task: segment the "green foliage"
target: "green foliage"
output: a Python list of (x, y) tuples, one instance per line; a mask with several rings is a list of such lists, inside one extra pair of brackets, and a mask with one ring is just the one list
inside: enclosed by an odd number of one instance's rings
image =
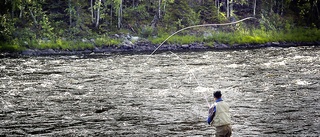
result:
[(239, 30), (233, 33), (219, 32), (212, 32), (212, 36), (204, 40), (204, 42), (210, 42), (214, 41), (220, 43), (231, 44), (261, 44), (269, 42), (312, 42), (319, 41), (320, 39), (320, 30), (318, 29), (312, 29), (296, 28), (289, 31), (267, 31), (260, 29), (256, 29), (248, 31), (243, 30)]
[(174, 0), (174, 2), (168, 6), (168, 9), (164, 17), (164, 20), (163, 20), (166, 25), (166, 28), (169, 29), (177, 30), (181, 29), (185, 27), (194, 25), (199, 24), (200, 20), (199, 19), (200, 14), (195, 12), (187, 3), (186, 1)]
[(32, 47), (32, 48), (39, 49), (59, 49), (60, 48), (58, 43), (50, 41), (47, 41), (39, 40), (38, 39), (37, 44), (33, 44)]
[(149, 23), (150, 19), (151, 19), (154, 17), (147, 12), (146, 6), (142, 5), (138, 5), (137, 7), (131, 7), (124, 9), (123, 18), (127, 22), (131, 24), (138, 23), (143, 23), (141, 24)]
[(148, 40), (153, 44), (159, 44), (163, 42), (164, 40), (170, 36), (168, 33), (161, 33), (156, 37), (149, 37)]
[(70, 35), (66, 36), (71, 39), (73, 39), (78, 38), (76, 37), (82, 35), (80, 34), (81, 32), (81, 30), (76, 27), (72, 27), (71, 29), (70, 27), (68, 34)]
[(268, 42), (272, 39), (270, 39), (270, 35), (267, 33), (259, 30), (255, 30), (249, 34), (248, 32), (239, 30), (233, 33), (223, 33), (225, 32), (219, 33), (214, 33), (211, 38), (206, 39), (205, 42), (210, 41), (215, 41), (220, 43), (231, 44), (259, 44)]
[(144, 26), (141, 31), (141, 36), (146, 38), (152, 36), (152, 35), (154, 32), (153, 28), (150, 26)]
[(178, 43), (179, 44), (188, 44), (196, 42), (200, 42), (203, 41), (203, 38), (201, 37), (186, 35), (187, 36), (174, 36), (169, 39), (168, 42), (170, 44)]
[(121, 3), (122, 5), (122, 0), (112, 0), (114, 7), (115, 8), (116, 12), (117, 16), (121, 16), (118, 14), (120, 13), (116, 11), (120, 11), (119, 10), (120, 8)]
[(44, 14), (41, 21), (40, 22), (41, 27), (42, 29), (41, 33), (43, 37), (51, 39), (54, 39), (55, 35), (54, 37), (53, 28), (52, 29), (51, 24), (47, 16), (47, 15)]
[(95, 41), (95, 45), (98, 46), (110, 46), (117, 45), (121, 43), (120, 40), (116, 39), (112, 39), (108, 37), (104, 36), (104, 37), (97, 38)]
[(26, 48), (21, 46), (20, 46), (17, 39), (14, 40), (10, 42), (1, 42), (0, 40), (0, 52), (13, 52), (22, 51)]
[(66, 22), (61, 21), (57, 21), (57, 22), (50, 24), (51, 25), (53, 29), (52, 32), (54, 35), (54, 36), (58, 37), (56, 36), (60, 36), (60, 37), (65, 35), (67, 31), (67, 28), (64, 26), (68, 26)]
[(213, 4), (211, 3), (215, 3), (215, 0), (208, 0), (208, 1), (204, 3), (204, 4), (197, 7), (195, 9), (196, 12), (199, 13), (201, 21), (202, 22), (206, 24), (211, 23), (220, 23), (226, 20), (226, 19), (223, 13), (219, 12), (219, 15), (218, 13), (218, 8)]
[(89, 49), (93, 49), (94, 47), (95, 46), (91, 43), (85, 42), (75, 42), (73, 48), (74, 46), (74, 49), (80, 50)]
[(87, 49), (91, 49), (95, 46), (91, 43), (87, 42), (69, 41), (64, 40), (60, 39), (55, 40), (57, 41), (48, 41), (38, 40), (38, 44), (33, 46), (33, 48), (40, 49), (52, 49), (69, 50), (80, 50)]
[(61, 39), (57, 39), (55, 43), (51, 43), (56, 47), (53, 47), (53, 48), (65, 50), (69, 48), (71, 49), (71, 48), (74, 44), (73, 45), (74, 42), (69, 41), (65, 41)]
[(278, 36), (276, 35), (273, 37), (277, 37), (277, 38), (281, 37), (281, 41), (301, 42), (311, 42), (320, 41), (320, 30), (318, 29), (312, 28), (314, 29), (297, 28), (296, 28), (286, 33), (278, 33), (282, 35)]
[(136, 6), (127, 8), (124, 9), (123, 18), (123, 19), (125, 22), (124, 28), (126, 28), (132, 32), (130, 33), (135, 33), (139, 34), (144, 37), (146, 37), (151, 36), (154, 32), (154, 31), (150, 26), (151, 21), (154, 17), (153, 13), (149, 13), (146, 5), (140, 5)]
[(52, 49), (71, 50), (77, 50), (90, 49), (94, 48), (94, 45), (99, 46), (107, 46), (116, 45), (120, 44), (120, 41), (116, 39), (112, 39), (108, 37), (100, 37), (95, 40), (95, 43), (87, 42), (73, 41), (69, 41), (60, 39), (60, 38), (55, 41), (49, 41), (39, 40), (38, 39), (37, 44), (33, 44), (32, 48), (41, 49)]
[[(197, 42), (202, 42), (204, 38), (190, 35), (175, 35), (171, 37), (166, 41), (166, 43), (171, 44), (189, 44)], [(163, 42), (163, 41), (169, 37), (169, 35), (168, 34), (164, 34), (160, 37), (156, 38), (150, 38), (148, 39), (152, 42), (151, 43), (155, 44), (159, 44)]]
[(14, 22), (17, 20), (13, 20), (9, 18), (7, 14), (3, 14), (5, 15), (0, 15), (0, 38), (4, 40), (1, 41), (3, 41), (7, 40), (8, 41), (13, 39), (12, 33), (13, 35), (13, 33), (16, 29), (14, 25)]

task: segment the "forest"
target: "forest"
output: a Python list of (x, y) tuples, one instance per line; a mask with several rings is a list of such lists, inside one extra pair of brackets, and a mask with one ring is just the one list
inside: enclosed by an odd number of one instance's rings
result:
[[(262, 43), (272, 41), (320, 41), (320, 0), (1, 0), (0, 6), (0, 51), (18, 51), (27, 48), (85, 49), (95, 46), (102, 46), (117, 45), (121, 43), (121, 39), (114, 35), (126, 35), (137, 36), (153, 43), (159, 43), (169, 35), (174, 32), (185, 27), (201, 24), (224, 23), (233, 22), (248, 17), (255, 17), (256, 19), (225, 27), (203, 28), (198, 28), (187, 31), (180, 34), (180, 39), (170, 42), (205, 42), (209, 43), (213, 41), (230, 44), (241, 43)], [(199, 36), (209, 33), (211, 34), (205, 39)], [(92, 40), (91, 42), (83, 42), (83, 39)]]

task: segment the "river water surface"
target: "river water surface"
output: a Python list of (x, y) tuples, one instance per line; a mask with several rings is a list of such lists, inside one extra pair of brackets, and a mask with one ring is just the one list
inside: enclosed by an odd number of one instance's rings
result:
[(115, 55), (86, 57), (72, 56), (34, 57), (13, 59), (5, 58), (0, 60), (0, 108), (0, 136), (122, 136), (213, 136), (216, 129), (206, 124), (208, 106), (206, 98), (211, 104), (213, 100), (212, 93), (216, 90), (221, 90), (225, 101), (230, 105), (232, 120), (233, 136), (320, 136), (320, 130), (320, 47), (298, 47), (296, 48), (270, 48), (250, 50), (228, 51), (189, 52), (175, 53), (168, 52), (154, 55)]

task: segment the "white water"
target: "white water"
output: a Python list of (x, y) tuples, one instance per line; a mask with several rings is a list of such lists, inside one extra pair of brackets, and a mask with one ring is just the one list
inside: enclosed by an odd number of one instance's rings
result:
[(19, 59), (0, 59), (0, 66), (1, 75), (0, 92), (1, 96), (0, 101), (1, 110), (0, 135), (25, 136), (176, 136), (213, 136), (214, 128), (206, 124), (208, 104), (204, 98), (208, 98), (209, 104), (213, 103), (212, 92), (216, 90), (221, 90), (225, 101), (230, 104), (232, 115), (233, 136), (318, 136), (320, 129), (319, 95), (320, 79), (320, 50), (316, 47), (301, 47), (299, 48), (269, 48), (263, 49), (217, 52), (200, 52), (176, 53), (178, 57), (169, 52), (151, 56), (141, 55), (117, 55), (97, 58), (59, 57), (38, 57)]

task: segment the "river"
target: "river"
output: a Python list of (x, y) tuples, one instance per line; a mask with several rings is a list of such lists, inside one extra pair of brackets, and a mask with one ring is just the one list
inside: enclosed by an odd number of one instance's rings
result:
[(167, 52), (156, 54), (151, 56), (142, 54), (132, 55), (126, 54), (122, 55), (88, 56), (56, 56), (17, 58), (0, 58), (0, 93), (1, 97), (0, 108), (0, 136), (145, 136), (214, 136), (215, 129), (206, 123), (208, 107), (207, 100), (212, 104), (213, 100), (212, 93), (216, 90), (221, 90), (225, 101), (230, 105), (232, 119), (233, 137), (244, 136), (320, 136), (320, 47), (293, 47), (291, 48), (268, 48), (249, 50), (196, 52), (181, 52), (177, 53)]

